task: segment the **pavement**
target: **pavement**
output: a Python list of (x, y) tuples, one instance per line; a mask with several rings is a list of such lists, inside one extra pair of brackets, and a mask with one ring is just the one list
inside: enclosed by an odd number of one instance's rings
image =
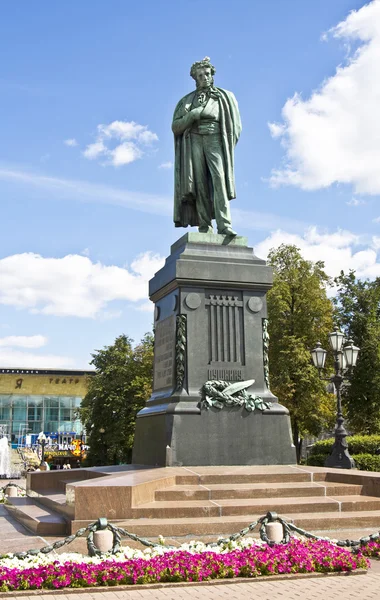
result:
[(327, 600), (336, 600), (337, 597), (356, 600), (378, 600), (380, 595), (380, 570), (376, 573), (375, 571), (364, 575), (332, 576), (316, 578), (307, 578), (272, 581), (268, 579), (264, 581), (256, 580), (245, 582), (225, 582), (218, 584), (194, 585), (166, 585), (160, 588), (150, 588), (127, 590), (107, 589), (62, 590), (62, 593), (37, 593), (26, 592), (5, 594), (0, 594), (0, 597), (17, 598), (24, 600), (201, 600), (215, 600), (227, 598), (231, 600), (246, 600), (252, 598), (263, 600), (297, 600), (301, 598), (308, 600), (320, 599)]
[[(0, 598), (19, 598), (23, 600), (146, 600), (214, 600), (226, 598), (233, 600), (243, 600), (257, 598), (261, 600), (296, 600), (300, 598), (307, 600), (321, 599), (326, 600), (336, 600), (337, 596), (347, 599), (380, 600), (380, 561), (371, 561), (371, 569), (365, 575), (333, 575), (317, 577), (301, 576), (300, 578), (288, 577), (279, 580), (270, 578), (264, 580), (238, 581), (231, 580), (201, 584), (167, 584), (161, 587), (147, 586), (125, 589), (111, 588), (61, 590), (57, 592), (39, 591), (12, 592), (7, 594), (0, 593)], [(41, 547), (51, 540), (34, 535), (14, 520), (0, 504), (0, 553), (18, 551)]]

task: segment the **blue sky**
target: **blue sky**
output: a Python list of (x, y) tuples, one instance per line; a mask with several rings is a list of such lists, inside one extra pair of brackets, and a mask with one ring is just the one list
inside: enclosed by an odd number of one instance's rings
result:
[(160, 266), (172, 243), (185, 232), (172, 225), (173, 159), (172, 113), (178, 100), (195, 86), (189, 75), (191, 63), (208, 55), (216, 67), (215, 84), (236, 93), (244, 128), (235, 153), (237, 197), (232, 203), (233, 225), (261, 255), (282, 242), (296, 243), (308, 259), (325, 260), (330, 275), (355, 267), (360, 278), (380, 276), (380, 210), (377, 202), (380, 192), (380, 1), (328, 0), (235, 0), (233, 7), (228, 0), (142, 0), (138, 3), (98, 0), (59, 3), (4, 0), (0, 7), (0, 95), (1, 99), (0, 178), (1, 221), (0, 256), (0, 366), (86, 368), (92, 350), (110, 344), (119, 333), (126, 333), (137, 341), (151, 328), (152, 314), (147, 296), (147, 281)]

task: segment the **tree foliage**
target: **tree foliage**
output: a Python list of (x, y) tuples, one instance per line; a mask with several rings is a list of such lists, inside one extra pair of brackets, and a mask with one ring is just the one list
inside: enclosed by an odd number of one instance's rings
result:
[(270, 251), (268, 259), (274, 271), (274, 284), (267, 296), (270, 340), (269, 357), (271, 388), (273, 392), (290, 411), (294, 441), (299, 461), (304, 435), (318, 435), (323, 428), (332, 426), (335, 415), (335, 405), (333, 396), (326, 391), (326, 385), (319, 378), (317, 369), (312, 365), (310, 351), (319, 340), (323, 344), (327, 344), (327, 334), (331, 331), (332, 325), (333, 306), (326, 293), (330, 281), (324, 270), (324, 265), (321, 261), (313, 263), (304, 259), (296, 246), (283, 244), (277, 249)]
[(153, 336), (147, 333), (139, 344), (133, 347), (133, 340), (123, 334), (117, 337), (114, 344), (94, 353), (91, 363), (95, 368), (95, 375), (90, 378), (88, 391), (81, 404), (80, 417), (87, 433), (87, 438), (90, 448), (87, 461), (89, 465), (104, 464), (117, 464), (125, 462), (130, 462), (133, 446), (135, 422), (137, 412), (143, 408), (151, 393), (153, 361)]
[(380, 291), (380, 277), (373, 281), (365, 281), (357, 280), (354, 272), (350, 271), (348, 275), (341, 272), (340, 276), (335, 279), (338, 289), (335, 301), (337, 318), (347, 337), (352, 337), (354, 343), (361, 348), (357, 365), (353, 371), (351, 383), (345, 389), (343, 397), (349, 423), (349, 428), (353, 433), (373, 434), (380, 433)]

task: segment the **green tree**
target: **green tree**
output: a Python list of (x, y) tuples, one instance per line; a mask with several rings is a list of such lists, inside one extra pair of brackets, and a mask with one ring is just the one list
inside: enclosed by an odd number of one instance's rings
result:
[(294, 443), (298, 462), (301, 456), (302, 442), (305, 435), (318, 435), (322, 429), (333, 425), (335, 412), (333, 395), (326, 392), (326, 383), (320, 380), (317, 369), (312, 365), (310, 351), (319, 340), (323, 344), (327, 344), (327, 335), (332, 327), (333, 306), (326, 293), (330, 281), (324, 270), (323, 262), (314, 263), (303, 259), (297, 246), (283, 244), (278, 248), (270, 251), (268, 259), (274, 271), (274, 284), (267, 296), (270, 340), (269, 351), (271, 390), (290, 411)]
[(370, 281), (357, 280), (354, 272), (350, 271), (348, 275), (342, 272), (335, 280), (338, 290), (335, 300), (337, 319), (347, 337), (351, 337), (360, 348), (358, 363), (352, 374), (352, 379), (350, 383), (344, 390), (343, 398), (349, 423), (349, 430), (355, 433), (372, 434), (380, 433), (380, 291), (380, 278)]
[(87, 432), (90, 449), (87, 458), (87, 463), (91, 465), (102, 464), (116, 464), (124, 462), (130, 462), (132, 453), (136, 413), (143, 408), (151, 393), (153, 362), (153, 336), (147, 333), (139, 344), (133, 347), (133, 340), (123, 334), (117, 337), (114, 344), (94, 353), (91, 363), (95, 368), (95, 375), (89, 378), (89, 386), (87, 395), (83, 398), (79, 412), (82, 422)]

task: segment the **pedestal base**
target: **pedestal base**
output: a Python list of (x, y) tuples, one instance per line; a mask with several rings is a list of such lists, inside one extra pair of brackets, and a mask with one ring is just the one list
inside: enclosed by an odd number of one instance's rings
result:
[[(165, 264), (149, 283), (150, 297), (155, 304), (155, 346), (153, 392), (145, 407), (137, 414), (133, 458), (133, 464), (166, 466), (267, 465), (296, 464), (295, 450), (292, 444), (289, 413), (269, 390), (266, 294), (272, 285), (272, 269), (249, 248), (245, 238), (191, 232), (181, 237), (173, 246)], [(234, 408), (228, 403), (220, 410), (214, 407), (207, 410), (199, 407), (204, 384), (213, 382), (248, 383), (245, 392), (272, 404), (269, 410), (250, 412), (240, 406)]]
[(331, 454), (326, 458), (325, 463), (325, 467), (333, 468), (350, 469), (355, 468), (355, 463), (352, 457), (349, 455), (348, 448), (344, 446), (338, 442), (335, 442)]
[(277, 465), (296, 464), (296, 455), (291, 436), (290, 420), (287, 409), (275, 402), (269, 410), (248, 412), (243, 408), (226, 408), (219, 410), (213, 408), (200, 411), (195, 401), (191, 408), (189, 402), (179, 404), (173, 397), (173, 404), (168, 405), (165, 412), (154, 412), (138, 419), (136, 423), (135, 443), (133, 453), (133, 463), (145, 465), (176, 466), (251, 465)]

